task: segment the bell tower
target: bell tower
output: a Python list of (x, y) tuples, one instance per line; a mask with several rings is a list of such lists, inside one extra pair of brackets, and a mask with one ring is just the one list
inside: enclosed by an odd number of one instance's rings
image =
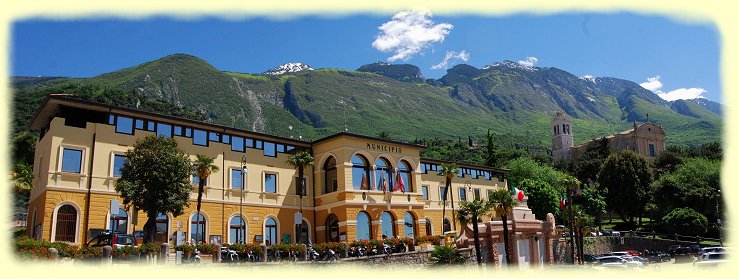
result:
[(574, 146), (571, 127), (572, 121), (562, 110), (558, 110), (550, 125), (552, 133), (552, 156), (554, 160), (563, 159), (570, 159), (570, 152), (569, 148)]

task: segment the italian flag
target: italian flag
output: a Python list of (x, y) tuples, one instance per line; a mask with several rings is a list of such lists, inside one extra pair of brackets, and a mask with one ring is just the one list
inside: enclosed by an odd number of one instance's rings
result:
[(560, 204), (560, 208), (563, 209), (565, 208), (566, 204), (566, 197), (564, 192), (561, 193)]
[(514, 186), (513, 188), (513, 192), (516, 197), (519, 201), (522, 201), (524, 199), (525, 195), (523, 191)]
[(402, 177), (400, 174), (400, 172), (396, 172), (396, 184), (393, 190), (393, 191), (397, 191), (399, 190), (404, 193), (405, 193), (404, 186), (403, 182)]

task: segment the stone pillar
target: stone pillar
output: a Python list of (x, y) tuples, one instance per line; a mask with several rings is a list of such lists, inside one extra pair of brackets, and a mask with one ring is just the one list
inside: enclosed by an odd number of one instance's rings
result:
[(260, 246), (262, 250), (262, 262), (266, 262), (267, 260), (267, 248), (266, 244), (262, 243), (261, 242)]
[(158, 261), (160, 264), (165, 264), (168, 262), (169, 254), (169, 244), (167, 243), (163, 243), (162, 242), (161, 247), (159, 252)]
[(48, 249), (49, 253), (50, 251), (51, 261), (57, 261), (58, 259), (58, 251), (57, 249), (52, 247)]
[(344, 258), (348, 258), (348, 248), (349, 246), (347, 242), (344, 241), (339, 243), (343, 244), (344, 248), (341, 252), (343, 255), (342, 257)]
[(520, 233), (512, 233), (509, 238), (510, 244), (510, 249), (511, 257), (510, 255), (511, 260), (511, 264), (515, 265), (519, 265), (518, 259), (519, 255), (518, 246), (518, 241), (521, 237)]
[(529, 238), (531, 250), (531, 266), (534, 267), (540, 267), (544, 265), (540, 262), (540, 254), (541, 252), (539, 248), (539, 242), (541, 237), (542, 236), (538, 235), (533, 236), (535, 237)]
[(222, 249), (220, 244), (218, 243), (215, 244), (215, 249), (213, 257), (212, 256), (213, 263), (217, 263), (221, 262), (221, 251)]
[(303, 261), (307, 261), (308, 259), (308, 254), (307, 245), (305, 244), (300, 244), (301, 250), (301, 251), (305, 251), (302, 254), (302, 259)]

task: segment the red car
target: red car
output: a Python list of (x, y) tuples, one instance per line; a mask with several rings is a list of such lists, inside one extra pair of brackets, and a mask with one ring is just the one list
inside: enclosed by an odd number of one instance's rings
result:
[(638, 252), (634, 250), (625, 250), (622, 252), (626, 252), (630, 254), (628, 255), (635, 256), (642, 256), (642, 253), (640, 252)]

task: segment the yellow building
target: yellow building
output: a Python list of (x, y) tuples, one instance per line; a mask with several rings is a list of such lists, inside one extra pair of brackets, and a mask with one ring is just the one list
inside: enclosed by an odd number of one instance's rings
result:
[[(41, 132), (34, 159), (34, 188), (30, 198), (28, 212), (29, 234), (38, 239), (82, 244), (104, 229), (134, 234), (144, 229), (145, 214), (121, 206), (116, 214), (110, 214), (111, 204), (123, 199), (113, 190), (126, 154), (138, 138), (153, 135), (173, 137), (181, 148), (193, 158), (198, 154), (211, 156), (220, 170), (208, 178), (203, 196), (201, 218), (196, 217), (197, 177), (193, 177), (193, 188), (189, 207), (181, 217), (162, 213), (157, 220), (157, 240), (175, 245), (194, 238), (198, 230), (207, 242), (232, 243), (244, 240), (248, 243), (295, 242), (309, 238), (314, 242), (380, 239), (382, 235), (405, 237), (442, 234), (442, 225), (445, 231), (461, 230), (452, 219), (451, 202), (447, 200), (446, 215), (442, 218), (441, 193), (444, 189), (444, 177), (437, 174), (442, 162), (419, 157), (422, 146), (348, 133), (340, 133), (311, 142), (302, 141), (163, 115), (79, 100), (52, 94), (42, 106), (30, 126)], [(502, 169), (461, 164), (459, 175), (453, 179), (451, 194), (457, 208), (460, 200), (486, 198), (488, 191), (507, 186)], [(314, 166), (306, 169), (306, 194), (301, 200), (297, 193), (297, 171), (286, 163), (289, 155), (300, 150), (310, 151), (316, 160)], [(299, 233), (295, 215), (302, 210), (303, 231)], [(391, 191), (398, 183), (397, 177), (402, 178), (403, 190)], [(385, 193), (380, 186), (383, 182), (389, 186)]]

